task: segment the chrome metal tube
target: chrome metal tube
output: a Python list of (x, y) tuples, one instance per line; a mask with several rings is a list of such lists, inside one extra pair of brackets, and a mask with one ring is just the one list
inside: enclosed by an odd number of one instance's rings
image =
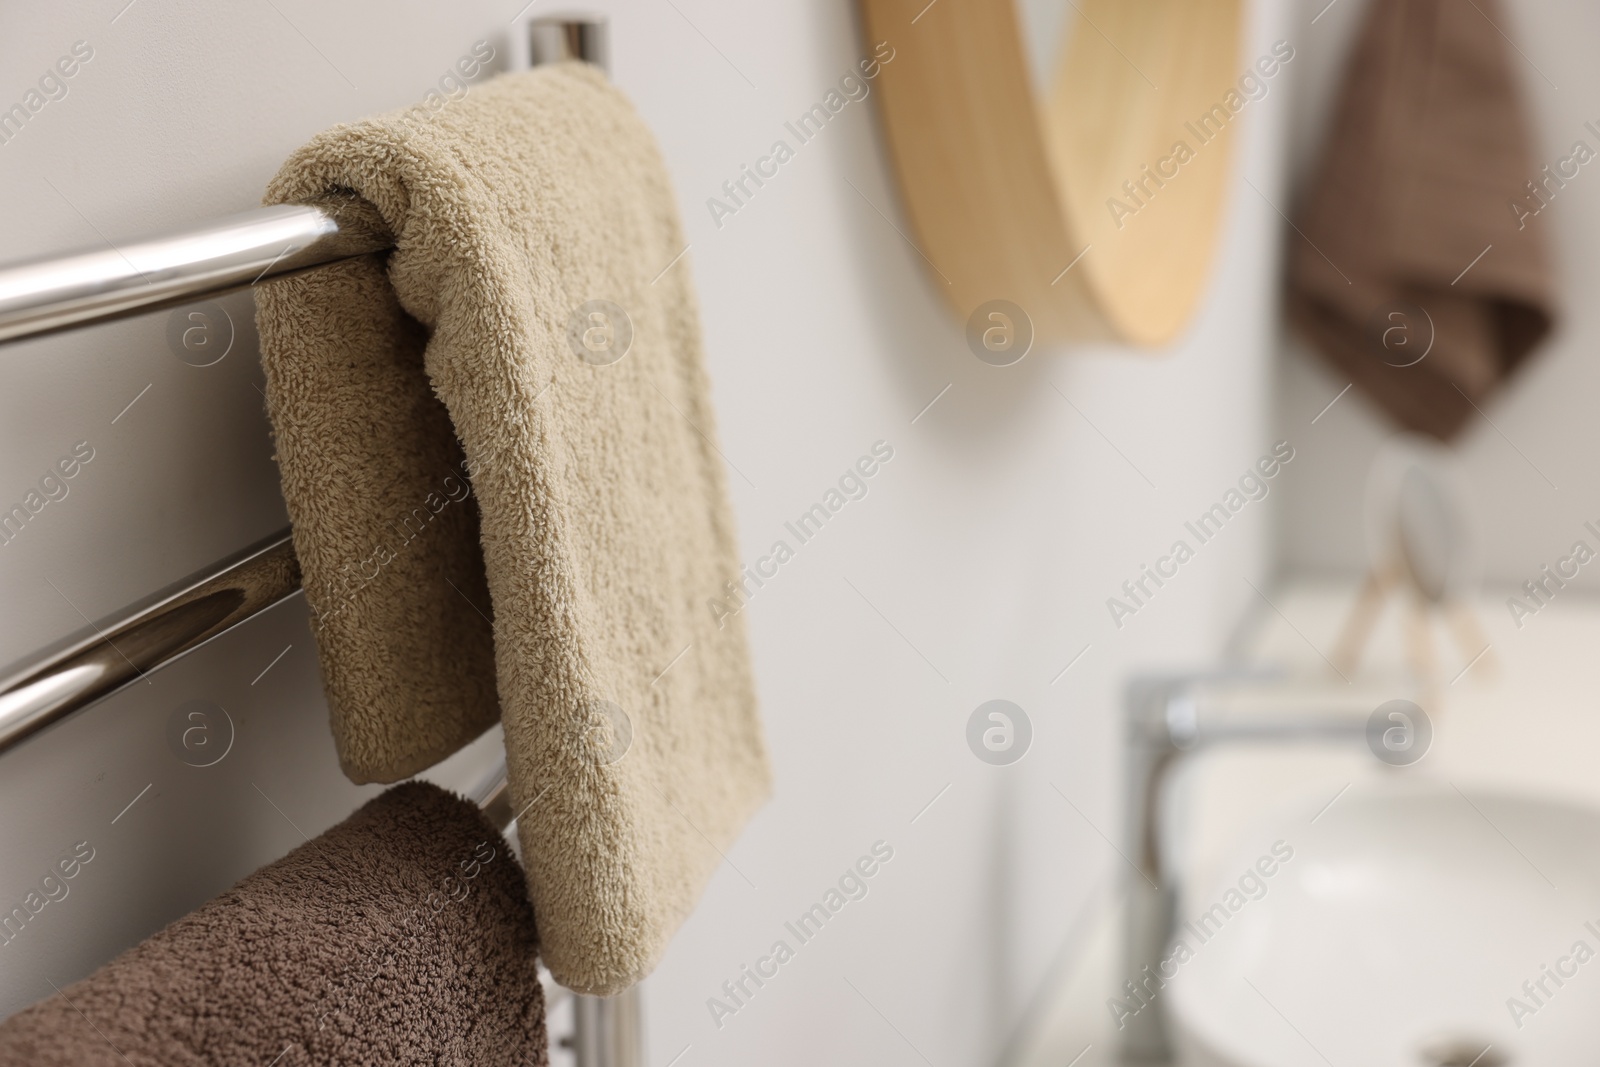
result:
[(574, 1002), (575, 1050), (578, 1067), (644, 1067), (643, 1019), (642, 1002), (639, 988), (635, 986), (613, 997), (578, 996)]
[(0, 341), (32, 337), (181, 304), (243, 288), (270, 279), (390, 247), (393, 240), (369, 204), (353, 197), (307, 204), (263, 207), (214, 220), (183, 231), (0, 267)]
[(173, 661), (300, 590), (300, 570), (286, 530), (240, 557), (173, 590), (70, 638), (64, 646), (0, 680), (0, 753), (134, 680)]
[(609, 50), (608, 25), (603, 21), (570, 21), (548, 18), (531, 20), (527, 27), (528, 59), (530, 67), (567, 60), (582, 60), (609, 70)]

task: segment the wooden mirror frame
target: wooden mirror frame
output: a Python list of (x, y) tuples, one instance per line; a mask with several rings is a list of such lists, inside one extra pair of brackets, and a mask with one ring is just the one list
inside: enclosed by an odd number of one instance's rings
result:
[(962, 322), (988, 300), (1009, 300), (1028, 313), (1037, 339), (1051, 341), (1100, 339), (1152, 346), (1168, 343), (1182, 330), (1205, 290), (1227, 192), (1237, 89), (1242, 0), (1061, 0), (1075, 8), (1052, 90), (1041, 101), (1035, 93), (1012, 0), (858, 0), (868, 41), (890, 41), (896, 53), (877, 78), (880, 114), (906, 215), (937, 277), (932, 280)]

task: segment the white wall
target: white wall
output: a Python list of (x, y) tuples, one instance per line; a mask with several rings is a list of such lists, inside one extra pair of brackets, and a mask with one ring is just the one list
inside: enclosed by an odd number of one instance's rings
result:
[[(1521, 585), (1583, 536), (1582, 522), (1600, 517), (1600, 472), (1590, 460), (1600, 446), (1600, 423), (1591, 412), (1600, 377), (1594, 353), (1600, 338), (1600, 306), (1591, 295), (1600, 281), (1600, 178), (1585, 169), (1531, 225), (1543, 227), (1558, 279), (1558, 325), (1551, 339), (1454, 442), (1475, 498), (1484, 579), (1491, 585)], [(1291, 337), (1283, 348), (1280, 405), (1281, 433), (1306, 433), (1323, 444), (1297, 472), (1285, 495), (1284, 565), (1295, 570), (1357, 572), (1366, 563), (1360, 508), (1370, 462), (1396, 428), (1354, 389), (1312, 428), (1308, 423), (1348, 383)], [(1535, 158), (1533, 170), (1569, 153), (1575, 139), (1600, 147), (1582, 124), (1599, 118), (1600, 72), (1584, 44), (1600, 32), (1600, 9), (1568, 0), (1504, 0), (1498, 23), (1519, 49), (1509, 57), (1530, 110)], [(1320, 42), (1297, 73), (1291, 167), (1297, 192), (1315, 167), (1348, 47), (1365, 11), (1366, 0), (1341, 0), (1312, 28)], [(1584, 572), (1578, 581), (1591, 591), (1600, 590), (1596, 574)], [(1314, 14), (1323, 4), (1304, 0), (1302, 10)]]
[[(704, 203), (863, 55), (849, 3), (608, 0), (615, 76), (659, 135), (682, 201), (745, 556), (755, 556), (879, 438), (896, 450), (864, 500), (850, 505), (751, 604), (749, 621), (778, 791), (735, 848), (647, 989), (652, 1063), (710, 1064), (919, 1061), (907, 1042), (938, 1065), (992, 1063), (1086, 899), (1123, 865), (1102, 834), (1118, 834), (1117, 694), (1130, 667), (1210, 660), (1270, 572), (1270, 505), (1252, 505), (1119, 632), (1104, 601), (1183, 533), (1182, 523), (1219, 498), (1271, 444), (1269, 360), (1275, 345), (1281, 145), (1287, 95), (1277, 87), (1243, 119), (1239, 167), (1267, 199), (1236, 180), (1213, 285), (1189, 335), (1170, 352), (1038, 351), (1008, 370), (979, 364), (933, 294), (920, 258), (880, 213), (901, 222), (870, 106), (853, 105), (720, 229)], [(9, 206), (0, 257), (41, 254), (250, 206), (281, 157), (321, 127), (413, 101), (476, 39), (501, 31), (521, 3), (216, 5), (168, 0), (114, 3), (18, 7), (0, 47), (0, 101), (9, 101), (79, 38), (96, 56), (0, 155), (0, 192)], [(337, 779), (302, 606), (297, 600), (1, 760), (0, 867), (0, 901), (12, 899), (67, 843), (88, 837), (102, 850), (70, 896), (0, 952), (0, 1011), (35, 1000), (294, 844), (338, 819), (365, 795)], [(214, 368), (191, 369), (166, 350), (164, 315), (5, 349), (0, 370), (0, 500), (20, 495), (59, 451), (87, 438), (97, 458), (0, 556), (0, 660), (17, 658), (282, 526), (245, 297), (227, 300), (241, 333), (238, 349)], [(896, 850), (865, 900), (851, 905), (719, 1031), (705, 1003), (879, 838)], [(160, 736), (173, 706), (197, 695), (228, 705), (241, 721), (238, 755), (204, 772), (176, 762)], [(994, 696), (1017, 701), (1033, 718), (1033, 750), (1009, 769), (980, 764), (963, 740), (970, 711)], [(1281, 0), (1264, 0), (1243, 46), (1246, 59), (1297, 33)], [(287, 644), (293, 650), (256, 685), (250, 681)], [(113, 826), (110, 819), (149, 782), (154, 787)], [(918, 47), (910, 24), (892, 44)]]

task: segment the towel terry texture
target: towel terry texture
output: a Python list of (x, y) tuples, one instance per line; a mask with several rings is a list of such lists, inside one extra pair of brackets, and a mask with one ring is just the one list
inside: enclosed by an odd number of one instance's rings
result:
[(399, 780), (447, 756), (500, 718), (530, 891), (547, 964), (562, 984), (589, 993), (616, 993), (649, 973), (729, 844), (770, 787), (742, 623), (709, 605), (741, 578), (675, 202), (654, 141), (629, 104), (594, 67), (571, 63), (495, 78), (421, 122), (403, 112), (324, 132), (291, 157), (268, 189), (269, 203), (351, 193), (394, 234), (395, 250), (321, 269), (258, 289), (258, 318), (277, 452), (342, 764), (355, 782)]
[(1508, 25), (1494, 0), (1373, 0), (1352, 53), (1328, 143), (1298, 224), (1304, 239), (1291, 238), (1289, 307), (1293, 318), (1319, 351), (1402, 426), (1446, 440), (1458, 432), (1549, 331), (1554, 315), (1553, 289), (1540, 220), (1531, 217), (1565, 180), (1535, 164), (1515, 76), (1517, 59), (1495, 25)]
[(432, 786), (408, 782), (379, 796), (343, 822), (118, 957), (95, 973), (0, 1024), (0, 1066), (9, 1067), (198, 1067), (440, 1064), (542, 1067), (549, 1064), (543, 998), (535, 961), (536, 933), (517, 864), (504, 839), (474, 806)]

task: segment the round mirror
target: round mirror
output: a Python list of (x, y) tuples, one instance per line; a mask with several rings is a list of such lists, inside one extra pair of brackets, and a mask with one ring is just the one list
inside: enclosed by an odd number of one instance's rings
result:
[[(1184, 327), (1204, 289), (1218, 233), (1237, 118), (1294, 54), (1289, 46), (1240, 66), (1241, 3), (1229, 0), (1027, 0), (1028, 34), (1013, 0), (860, 0), (868, 40), (893, 43), (896, 57), (880, 75), (880, 112), (903, 203), (934, 284), (962, 322), (987, 301), (1006, 300), (1024, 309), (1041, 340), (1110, 339), (1145, 345), (1165, 344)], [(1045, 78), (1033, 78), (1028, 57), (1056, 52), (1058, 60)], [(1063, 42), (1050, 49), (1041, 36)]]

